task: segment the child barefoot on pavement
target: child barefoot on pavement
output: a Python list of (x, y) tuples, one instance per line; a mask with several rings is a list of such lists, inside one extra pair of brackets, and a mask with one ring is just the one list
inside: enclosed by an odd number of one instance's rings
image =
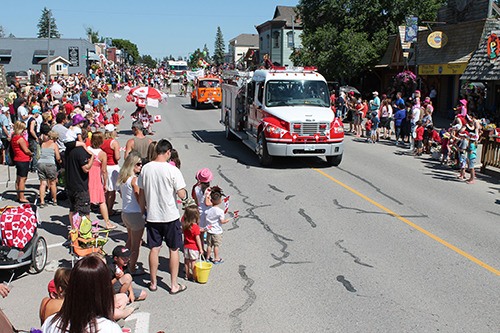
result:
[(198, 224), (200, 217), (198, 206), (193, 199), (189, 199), (186, 204), (184, 210), (184, 214), (182, 220), (182, 225), (184, 237), (184, 254), (185, 276), (186, 280), (194, 280), (194, 267), (196, 261), (203, 252), (203, 248), (200, 236), (200, 228)]
[(222, 203), (222, 198), (223, 194), (221, 189), (217, 186), (211, 188), (210, 196), (212, 207), (206, 211), (206, 218), (207, 226), (205, 230), (203, 230), (207, 232), (207, 258), (211, 258), (212, 250), (213, 247), (214, 257), (211, 261), (215, 264), (219, 264), (223, 262), (223, 259), (219, 255), (219, 248), (222, 242), (222, 232), (223, 234), (222, 224), (225, 224), (229, 222), (229, 219), (225, 219), (224, 209), (225, 208), (221, 207)]

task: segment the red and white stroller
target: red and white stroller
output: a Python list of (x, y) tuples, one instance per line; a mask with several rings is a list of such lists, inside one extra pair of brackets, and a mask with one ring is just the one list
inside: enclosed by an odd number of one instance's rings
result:
[[(46, 241), (43, 236), (38, 235), (37, 229), (40, 222), (36, 206), (38, 194), (34, 191), (24, 191), (28, 198), (34, 197), (33, 204), (23, 204), (16, 206), (7, 205), (0, 209), (0, 270), (14, 270), (21, 267), (29, 265), (29, 272), (34, 274), (39, 273), (44, 270), (47, 260), (47, 246)], [(7, 199), (8, 195), (20, 193), (18, 191), (10, 190), (2, 193), (0, 199), (2, 201)]]

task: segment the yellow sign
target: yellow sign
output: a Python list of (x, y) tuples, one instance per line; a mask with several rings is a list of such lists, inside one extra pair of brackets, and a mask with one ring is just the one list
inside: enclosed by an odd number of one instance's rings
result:
[(427, 41), (429, 46), (436, 49), (439, 49), (445, 46), (447, 42), (448, 38), (447, 37), (443, 32), (439, 31), (434, 31), (428, 35)]
[(463, 74), (467, 66), (467, 63), (456, 63), (452, 64), (448, 64), (418, 65), (418, 74), (421, 75), (459, 75)]

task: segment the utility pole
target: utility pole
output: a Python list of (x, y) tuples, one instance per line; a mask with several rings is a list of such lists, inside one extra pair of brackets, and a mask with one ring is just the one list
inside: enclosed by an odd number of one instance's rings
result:
[(52, 11), (48, 10), (48, 45), (47, 64), (47, 83), (49, 83), (50, 79), (50, 47), (51, 29), (51, 12)]

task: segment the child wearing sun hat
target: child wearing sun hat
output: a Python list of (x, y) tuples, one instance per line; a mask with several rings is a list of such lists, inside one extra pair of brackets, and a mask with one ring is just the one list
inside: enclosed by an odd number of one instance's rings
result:
[[(205, 211), (211, 206), (210, 195), (210, 183), (213, 179), (213, 174), (209, 168), (202, 168), (196, 173), (195, 178), (197, 182), (193, 187), (191, 196), (194, 199), (198, 206), (200, 214), (199, 225), (201, 229), (206, 228), (207, 224)], [(200, 236), (202, 241), (203, 241), (206, 232), (201, 232)]]

